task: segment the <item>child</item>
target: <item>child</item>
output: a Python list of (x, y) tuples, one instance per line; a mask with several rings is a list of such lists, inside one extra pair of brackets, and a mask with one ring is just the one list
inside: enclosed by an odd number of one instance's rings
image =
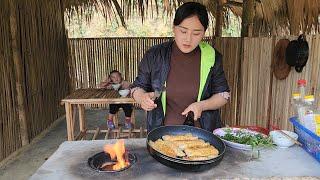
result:
[[(127, 129), (131, 129), (132, 127), (131, 119), (132, 109), (132, 105), (130, 104), (110, 104), (109, 107), (109, 113), (107, 121), (107, 124), (108, 128), (113, 129), (115, 128), (114, 121), (113, 123), (113, 118), (117, 112), (118, 112), (119, 108), (123, 108), (125, 115), (125, 128)], [(109, 75), (101, 82), (99, 86), (100, 88), (113, 89), (117, 90), (120, 89), (128, 89), (130, 85), (130, 83), (124, 80), (123, 80), (122, 76), (120, 72), (116, 70), (112, 70)]]

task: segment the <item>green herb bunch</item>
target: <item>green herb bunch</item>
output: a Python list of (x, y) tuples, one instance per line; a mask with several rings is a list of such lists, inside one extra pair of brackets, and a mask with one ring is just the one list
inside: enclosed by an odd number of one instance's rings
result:
[(231, 129), (225, 129), (225, 135), (221, 137), (222, 139), (233, 142), (241, 144), (250, 145), (253, 147), (251, 148), (260, 147), (270, 147), (274, 145), (270, 136), (265, 136), (259, 133), (255, 134), (242, 129), (234, 131)]

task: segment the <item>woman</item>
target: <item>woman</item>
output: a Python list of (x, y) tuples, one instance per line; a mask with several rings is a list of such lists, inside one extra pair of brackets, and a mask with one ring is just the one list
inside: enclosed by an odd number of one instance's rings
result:
[[(138, 76), (131, 87), (131, 95), (141, 106), (144, 110), (148, 111), (147, 118), (147, 127), (149, 131), (162, 125), (182, 125), (189, 111), (194, 112), (195, 125), (211, 132), (222, 125), (220, 115), (218, 109), (228, 102), (229, 94), (229, 90), (222, 66), (222, 55), (208, 44), (201, 41), (208, 26), (208, 15), (205, 6), (195, 2), (188, 2), (178, 8), (175, 15), (173, 28), (174, 36), (174, 40), (153, 47), (147, 51), (139, 66)], [(161, 97), (157, 99), (159, 91), (161, 93)]]
[[(107, 121), (107, 124), (108, 128), (113, 129), (115, 128), (115, 123), (114, 125), (113, 119), (115, 115), (119, 110), (121, 108), (123, 108), (125, 115), (125, 126), (123, 126), (127, 129), (131, 129), (132, 127), (131, 119), (132, 109), (132, 105), (130, 104), (110, 104), (109, 107), (109, 113)], [(124, 81), (120, 72), (116, 70), (112, 70), (109, 75), (100, 83), (99, 87), (102, 88), (118, 90), (119, 89), (128, 89), (130, 85), (130, 83), (126, 81)]]

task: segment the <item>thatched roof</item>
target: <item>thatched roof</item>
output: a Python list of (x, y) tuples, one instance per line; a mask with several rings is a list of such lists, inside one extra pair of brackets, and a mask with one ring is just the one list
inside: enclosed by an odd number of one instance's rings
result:
[[(272, 35), (297, 34), (301, 31), (308, 34), (313, 33), (319, 33), (320, 0), (255, 0), (254, 35)], [(90, 18), (90, 11), (93, 7), (102, 12), (106, 19), (110, 19), (116, 17), (125, 26), (125, 20), (132, 15), (136, 10), (143, 19), (147, 14), (146, 8), (154, 8), (153, 12), (158, 12), (159, 4), (157, 4), (157, 0), (104, 0), (65, 0), (64, 6), (68, 11), (70, 13), (77, 12)], [(212, 16), (216, 16), (217, 5), (219, 1), (223, 4), (224, 18), (224, 25), (228, 25), (226, 20), (228, 16), (227, 10), (231, 10), (236, 15), (241, 17), (243, 0), (195, 0), (195, 1), (203, 3), (207, 8)], [(163, 0), (163, 7), (167, 15), (172, 15), (179, 4), (190, 0)]]
[(287, 1), (281, 0), (261, 0), (261, 3), (257, 3), (256, 10), (256, 15), (255, 19), (256, 24), (261, 26), (265, 29), (269, 29), (269, 31), (278, 31), (282, 29), (289, 30), (291, 34), (297, 34), (301, 31), (309, 34), (313, 31), (319, 33), (319, 28), (320, 0), (285, 0)]

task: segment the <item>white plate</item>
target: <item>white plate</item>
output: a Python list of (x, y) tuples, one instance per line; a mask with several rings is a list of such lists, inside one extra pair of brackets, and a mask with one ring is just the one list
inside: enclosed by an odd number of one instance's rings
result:
[[(214, 130), (213, 133), (214, 134), (220, 137), (224, 136), (226, 134), (225, 130), (227, 129), (231, 129), (233, 133), (234, 132), (239, 131), (239, 130), (247, 132), (253, 134), (260, 134), (262, 133), (260, 133), (246, 129), (241, 128), (225, 127), (223, 128), (219, 128)], [(236, 149), (245, 150), (251, 151), (253, 146), (244, 144), (236, 143), (231, 141), (225, 140), (222, 138), (221, 138), (225, 143), (228, 146)], [(264, 147), (259, 147), (256, 149), (261, 149)], [(264, 136), (266, 135), (264, 135), (262, 134)]]

